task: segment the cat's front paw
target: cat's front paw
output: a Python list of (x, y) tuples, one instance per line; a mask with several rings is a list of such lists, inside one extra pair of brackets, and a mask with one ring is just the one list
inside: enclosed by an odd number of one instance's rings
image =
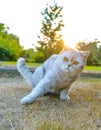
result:
[(29, 95), (27, 95), (27, 96), (21, 99), (21, 104), (28, 104), (33, 102), (35, 100)]
[(62, 90), (60, 93), (60, 99), (68, 102), (69, 100), (70, 102), (70, 98), (67, 93), (67, 90)]
[(60, 95), (60, 99), (68, 102), (70, 101), (70, 97), (67, 95), (63, 96), (65, 95)]

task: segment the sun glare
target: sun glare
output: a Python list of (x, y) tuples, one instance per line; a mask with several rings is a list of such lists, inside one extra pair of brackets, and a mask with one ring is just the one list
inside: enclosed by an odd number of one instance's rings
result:
[(76, 46), (77, 42), (76, 44), (75, 40), (68, 38), (68, 35), (67, 37), (66, 32), (63, 33), (63, 38), (65, 45), (70, 47), (74, 49), (76, 49)]

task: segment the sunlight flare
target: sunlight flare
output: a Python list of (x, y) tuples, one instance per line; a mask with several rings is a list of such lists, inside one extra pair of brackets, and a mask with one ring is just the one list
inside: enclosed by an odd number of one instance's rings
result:
[[(63, 36), (63, 38), (65, 45), (70, 47), (74, 49), (76, 49), (76, 47), (77, 43), (73, 42), (70, 41), (73, 41), (73, 38), (72, 40), (68, 40), (71, 38), (68, 39), (68, 37), (64, 31)], [(75, 40), (74, 39), (74, 41), (75, 41)]]

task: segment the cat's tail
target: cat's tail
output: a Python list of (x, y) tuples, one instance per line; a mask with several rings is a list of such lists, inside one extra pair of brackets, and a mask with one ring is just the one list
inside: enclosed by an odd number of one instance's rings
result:
[(33, 86), (33, 82), (32, 84), (33, 78), (32, 80), (33, 76), (32, 72), (30, 72), (30, 70), (26, 67), (25, 63), (25, 59), (23, 58), (19, 58), (17, 62), (17, 66), (18, 70), (25, 80), (32, 86)]

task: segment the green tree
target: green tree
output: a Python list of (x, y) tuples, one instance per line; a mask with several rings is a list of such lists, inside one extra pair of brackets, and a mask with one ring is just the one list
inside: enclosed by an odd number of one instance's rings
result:
[(64, 26), (63, 21), (63, 14), (62, 16), (61, 12), (63, 8), (63, 7), (56, 5), (58, 4), (54, 2), (56, 1), (54, 1), (53, 5), (49, 6), (47, 3), (47, 6), (43, 12), (41, 12), (41, 13), (43, 17), (42, 24), (42, 28), (40, 30), (40, 36), (38, 35), (39, 40), (38, 41), (39, 46), (36, 47), (36, 49), (39, 53), (40, 51), (42, 55), (42, 52), (44, 56), (43, 60), (45, 60), (51, 56), (52, 54), (56, 53), (56, 54), (60, 53), (60, 52), (63, 48), (64, 47), (64, 43), (62, 37), (61, 31)]
[(23, 51), (23, 56), (25, 57), (26, 61), (30, 62), (34, 62), (35, 53), (33, 48), (32, 50), (31, 48)]
[(97, 47), (99, 43), (99, 42), (96, 38), (94, 41), (90, 42), (86, 43), (88, 42), (79, 42), (77, 45), (77, 49), (82, 51), (86, 51), (86, 50), (90, 51), (90, 53), (87, 59), (87, 65), (99, 65), (101, 61), (101, 58), (99, 58), (99, 52), (100, 52), (98, 47)]
[(8, 61), (9, 60), (10, 52), (11, 51), (9, 51), (4, 48), (0, 47), (0, 60), (4, 61)]
[(3, 33), (7, 33), (9, 28), (10, 27), (4, 27), (6, 26), (2, 23), (0, 23), (0, 35)]
[(0, 23), (0, 60), (11, 60), (12, 61), (13, 60), (14, 61), (18, 59), (20, 53), (22, 52), (23, 48), (20, 46), (19, 39), (16, 35), (12, 34), (9, 34), (8, 31), (9, 28), (4, 26), (4, 24), (2, 23)]

